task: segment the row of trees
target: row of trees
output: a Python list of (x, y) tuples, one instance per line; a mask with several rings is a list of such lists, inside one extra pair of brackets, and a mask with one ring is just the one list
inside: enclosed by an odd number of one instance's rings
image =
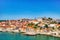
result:
[[(28, 27), (32, 27), (36, 29), (36, 28), (41, 27), (37, 25), (39, 24), (30, 23), (26, 26)], [(47, 28), (48, 28), (48, 25), (46, 23), (44, 27)]]
[(53, 19), (49, 17), (49, 18), (44, 17), (44, 18), (41, 19), (44, 20), (53, 20)]
[(38, 26), (38, 24), (30, 23), (26, 26), (28, 27), (32, 27), (36, 29)]
[(43, 29), (47, 28), (47, 29), (51, 28), (49, 29), (52, 30), (52, 31), (58, 29), (60, 29), (60, 26), (59, 28), (51, 27), (49, 27), (46, 23), (44, 27), (44, 28), (37, 25), (39, 24), (30, 23), (26, 26), (28, 27), (32, 27), (36, 29), (38, 28)]
[(6, 22), (6, 20), (0, 20), (0, 22)]

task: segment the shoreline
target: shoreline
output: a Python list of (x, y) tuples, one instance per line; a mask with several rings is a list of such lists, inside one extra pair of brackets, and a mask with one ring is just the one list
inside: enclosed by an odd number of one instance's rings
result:
[[(32, 36), (41, 35), (45, 35), (49, 36), (58, 37), (60, 38), (60, 35), (56, 35), (55, 33), (55, 36), (53, 32), (44, 32), (36, 33), (32, 32), (34, 33), (30, 32), (21, 32), (13, 30), (14, 31), (9, 31), (3, 30), (5, 31), (1, 30), (0, 31), (1, 32), (6, 32), (17, 33), (21, 33), (28, 36)], [(53, 33), (53, 34), (52, 35), (52, 33)]]

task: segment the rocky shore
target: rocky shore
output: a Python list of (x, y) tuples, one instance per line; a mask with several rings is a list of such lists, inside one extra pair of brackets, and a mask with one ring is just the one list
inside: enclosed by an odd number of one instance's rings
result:
[(8, 32), (17, 33), (21, 33), (25, 35), (33, 36), (42, 34), (43, 35), (53, 36), (56, 37), (60, 37), (60, 33), (55, 31), (56, 32), (28, 32), (30, 31), (26, 32), (25, 31), (23, 32), (24, 31), (14, 30), (6, 30), (2, 29), (4, 30), (0, 29), (0, 32)]

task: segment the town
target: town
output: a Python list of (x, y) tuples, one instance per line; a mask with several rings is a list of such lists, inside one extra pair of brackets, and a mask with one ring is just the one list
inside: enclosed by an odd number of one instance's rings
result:
[(43, 34), (55, 36), (60, 37), (60, 21), (58, 21), (55, 19), (48, 17), (50, 18), (43, 17), (41, 18), (31, 19), (27, 19), (23, 18), (25, 19), (13, 20), (0, 20), (0, 32), (11, 32), (16, 33), (14, 32), (21, 33), (28, 35), (32, 35)]

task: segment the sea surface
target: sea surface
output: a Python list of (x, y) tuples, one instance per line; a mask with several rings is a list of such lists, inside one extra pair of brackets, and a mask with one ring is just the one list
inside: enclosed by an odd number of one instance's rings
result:
[(30, 36), (24, 35), (21, 33), (16, 33), (4, 32), (0, 32), (0, 40), (60, 40), (60, 38), (56, 37), (49, 36), (43, 35)]

